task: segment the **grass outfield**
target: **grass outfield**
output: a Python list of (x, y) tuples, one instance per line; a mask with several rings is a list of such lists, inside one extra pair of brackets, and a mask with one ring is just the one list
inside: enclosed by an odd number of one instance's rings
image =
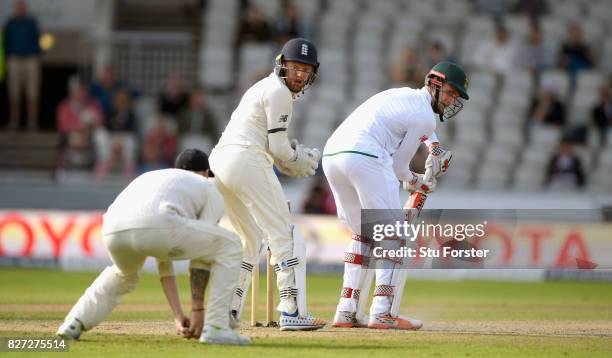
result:
[[(83, 335), (80, 342), (71, 343), (68, 355), (89, 357), (132, 356), (158, 357), (165, 356), (263, 356), (308, 357), (403, 356), (531, 356), (563, 356), (612, 357), (612, 285), (603, 283), (563, 282), (528, 283), (476, 281), (449, 282), (433, 281), (412, 281), (407, 283), (402, 308), (403, 313), (424, 320), (423, 330), (416, 332), (384, 332), (366, 329), (335, 329), (330, 327), (314, 332), (280, 332), (276, 329), (243, 327), (241, 332), (252, 337), (254, 344), (249, 347), (207, 346), (181, 339), (174, 334), (170, 311), (166, 304), (156, 275), (144, 274), (138, 288), (126, 298), (104, 323)], [(52, 336), (64, 316), (97, 274), (93, 273), (66, 273), (57, 271), (2, 269), (0, 273), (0, 337), (15, 336)], [(331, 321), (341, 284), (340, 276), (309, 276), (309, 308), (313, 313)], [(189, 300), (187, 279), (182, 275), (178, 280), (185, 309)], [(264, 317), (265, 281), (262, 276), (260, 293), (262, 305), (259, 317)], [(248, 321), (250, 303), (242, 316)], [(43, 353), (28, 353), (39, 358)]]

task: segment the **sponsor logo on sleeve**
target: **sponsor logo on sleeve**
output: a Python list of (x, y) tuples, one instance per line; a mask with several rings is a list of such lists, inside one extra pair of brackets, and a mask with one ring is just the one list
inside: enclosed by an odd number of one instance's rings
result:
[(280, 116), (279, 121), (280, 122), (284, 123), (287, 122), (288, 118), (288, 115), (286, 114), (284, 114)]

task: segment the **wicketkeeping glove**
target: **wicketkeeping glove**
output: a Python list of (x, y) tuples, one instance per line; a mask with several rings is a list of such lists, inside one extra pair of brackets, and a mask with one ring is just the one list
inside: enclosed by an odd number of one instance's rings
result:
[(305, 147), (301, 144), (297, 144), (295, 150), (295, 156), (290, 160), (280, 162), (277, 166), (282, 173), (295, 178), (305, 177), (314, 175), (316, 170), (318, 167), (318, 163), (321, 155), (318, 149), (312, 149)]

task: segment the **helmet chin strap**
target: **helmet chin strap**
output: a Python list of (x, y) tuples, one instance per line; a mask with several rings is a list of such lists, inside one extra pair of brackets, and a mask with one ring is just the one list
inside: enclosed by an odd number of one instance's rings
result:
[(433, 85), (434, 90), (434, 94), (432, 102), (433, 102), (432, 105), (434, 113), (438, 114), (441, 122), (444, 122), (444, 116), (443, 118), (444, 112), (439, 110), (439, 102), (440, 88), (437, 86)]

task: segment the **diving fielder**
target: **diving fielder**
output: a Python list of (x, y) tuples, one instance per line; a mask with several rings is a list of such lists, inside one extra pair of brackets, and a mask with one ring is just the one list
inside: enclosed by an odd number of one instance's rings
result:
[[(345, 255), (345, 265), (343, 286), (333, 325), (337, 327), (367, 327), (382, 329), (420, 329), (422, 321), (398, 316), (403, 289), (404, 269), (399, 269), (401, 262), (391, 262), (375, 270), (376, 282), (369, 320), (361, 315), (369, 290), (372, 270), (364, 268), (371, 245), (371, 238), (361, 236), (361, 209), (401, 209), (398, 180), (402, 182), (403, 189), (412, 192), (418, 190), (428, 193), (435, 189), (436, 183), (435, 178), (446, 172), (452, 153), (441, 148), (435, 135), (436, 113), (442, 121), (457, 114), (463, 107), (462, 99), (468, 100), (467, 88), (468, 83), (465, 73), (458, 65), (448, 62), (441, 62), (434, 66), (425, 78), (425, 86), (419, 89), (403, 88), (390, 89), (372, 96), (351, 113), (336, 130), (326, 143), (323, 156), (323, 168), (334, 195), (339, 219), (352, 231), (352, 239)], [(425, 166), (431, 171), (431, 177), (411, 172), (409, 164), (421, 142), (428, 143), (430, 153)]]
[[(176, 330), (186, 338), (200, 338), (201, 342), (216, 344), (250, 344), (250, 338), (239, 335), (229, 328), (229, 304), (234, 286), (227, 283), (237, 282), (242, 254), (242, 245), (237, 235), (216, 225), (224, 213), (223, 199), (208, 176), (212, 176), (206, 154), (196, 149), (188, 149), (179, 154), (175, 163), (176, 169), (165, 169), (148, 172), (134, 179), (117, 197), (103, 216), (102, 234), (104, 244), (114, 265), (106, 268), (89, 287), (68, 314), (56, 334), (68, 339), (79, 339), (81, 333), (98, 325), (120, 303), (121, 297), (136, 288), (139, 278), (139, 272), (148, 256), (157, 258), (161, 284), (175, 318)], [(192, 296), (192, 312), (190, 318), (184, 316), (178, 295), (172, 261), (190, 259), (190, 277)], [(203, 299), (205, 287), (210, 277), (211, 287), (205, 324)]]
[(247, 90), (234, 112), (219, 142), (211, 153), (211, 167), (215, 174), (215, 182), (225, 201), (227, 215), (244, 242), (244, 251), (239, 280), (231, 304), (232, 325), (237, 326), (251, 281), (253, 266), (257, 264), (263, 248), (262, 243), (267, 241), (271, 255), (271, 263), (276, 271), (280, 302), (277, 308), (280, 313), (280, 330), (312, 330), (322, 328), (325, 322), (308, 314), (306, 303), (306, 278), (305, 245), (299, 235), (293, 237), (289, 211), (281, 185), (273, 170), (273, 164), (282, 172), (293, 177), (301, 177), (313, 175), (320, 159), (320, 152), (288, 140), (287, 129), (291, 122), (293, 102), (314, 82), (319, 64), (315, 46), (306, 39), (296, 38), (287, 42), (276, 59), (274, 71)]

